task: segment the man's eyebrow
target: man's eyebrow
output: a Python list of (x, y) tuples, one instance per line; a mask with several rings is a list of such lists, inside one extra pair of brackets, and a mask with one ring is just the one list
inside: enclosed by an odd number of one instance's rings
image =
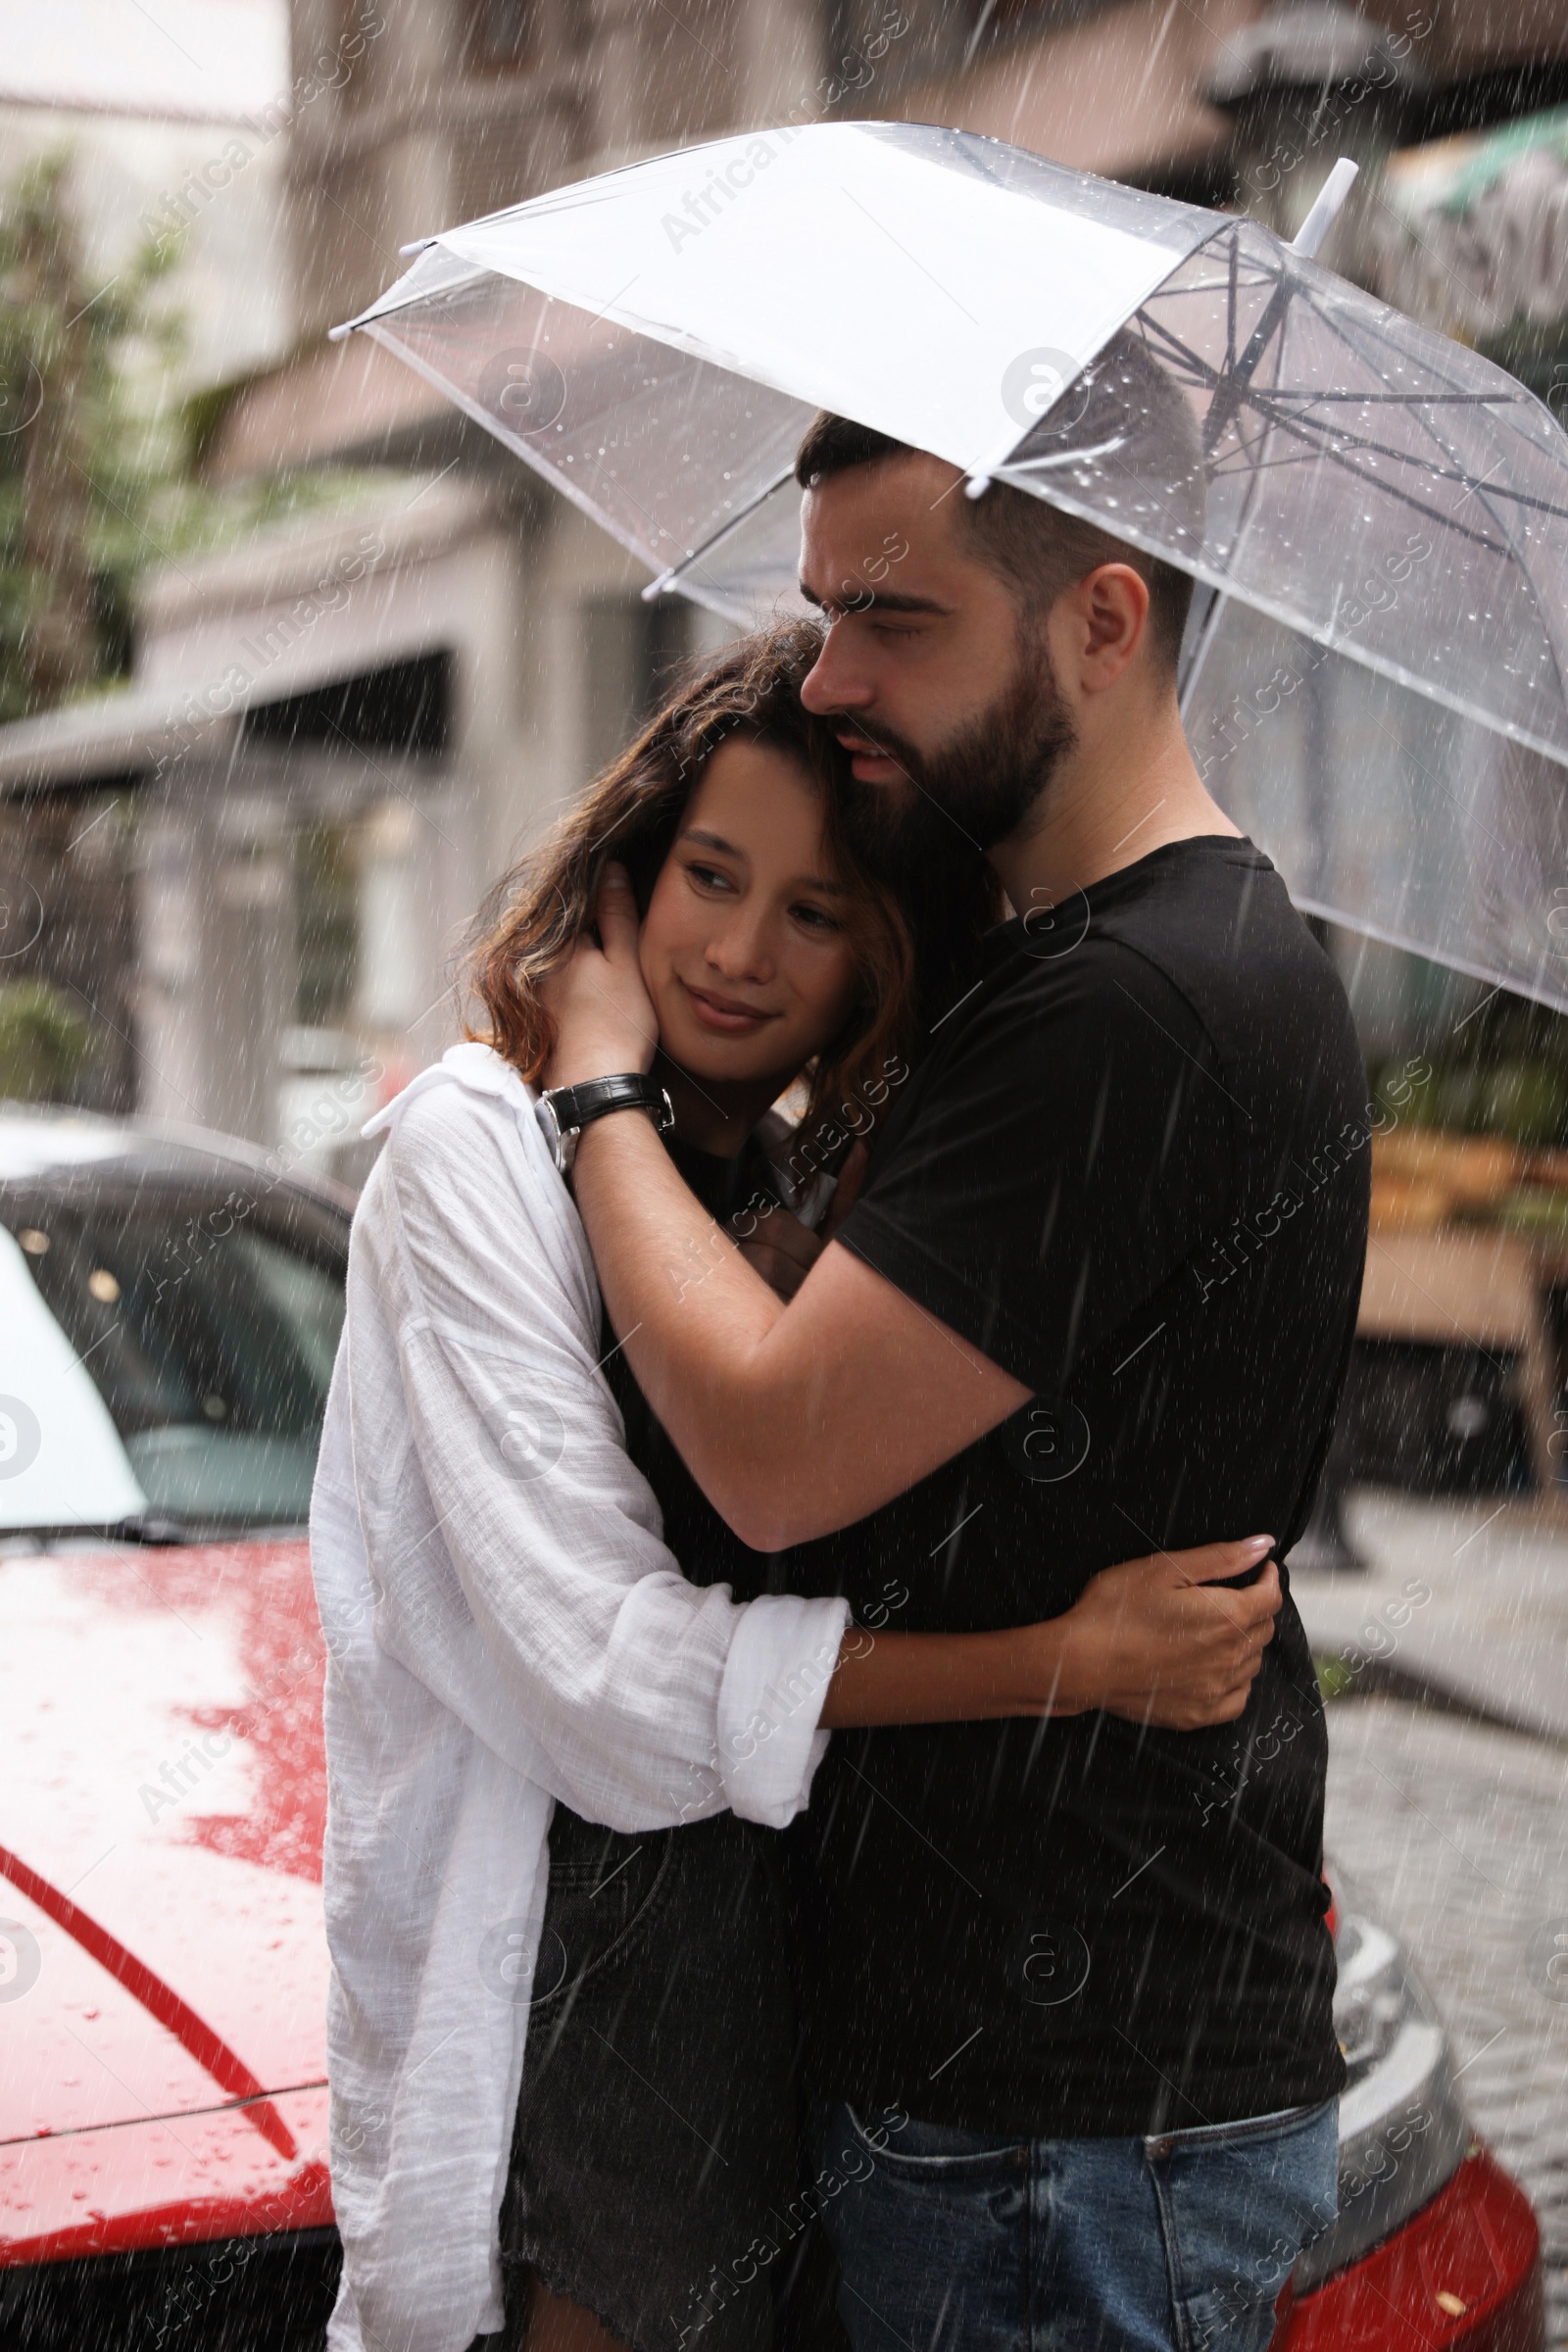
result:
[[(861, 612), (874, 608), (883, 612), (912, 613), (931, 613), (943, 616), (950, 614), (955, 609), (934, 598), (868, 590), (863, 599), (858, 595), (853, 603), (846, 599), (844, 609)], [(820, 611), (827, 608), (831, 600), (821, 597), (803, 580), (798, 583), (801, 595), (809, 604)]]
[[(718, 834), (703, 828), (686, 827), (678, 837), (683, 843), (694, 843), (750, 862), (747, 853)], [(848, 896), (848, 886), (841, 882), (823, 877), (808, 875), (799, 878), (797, 886), (810, 889), (829, 896)]]

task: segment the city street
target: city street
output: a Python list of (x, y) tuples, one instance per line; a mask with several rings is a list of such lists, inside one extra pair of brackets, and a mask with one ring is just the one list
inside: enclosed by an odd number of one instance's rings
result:
[(1327, 1847), (1348, 1908), (1360, 1900), (1405, 1940), (1449, 2026), (1466, 2099), (1477, 2128), (1533, 2197), (1544, 2234), (1549, 2343), (1568, 2348), (1568, 1967), (1559, 1962), (1555, 1984), (1547, 1968), (1558, 1932), (1568, 1952), (1568, 1747), (1393, 1698), (1350, 1696), (1332, 1705)]

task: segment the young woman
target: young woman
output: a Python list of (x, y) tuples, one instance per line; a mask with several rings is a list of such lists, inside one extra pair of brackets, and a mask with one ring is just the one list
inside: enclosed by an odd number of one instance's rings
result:
[[(850, 1628), (842, 1601), (791, 1597), (787, 1564), (747, 1551), (705, 1500), (645, 1406), (582, 1274), (587, 1254), (561, 1180), (583, 1104), (546, 1100), (556, 1173), (523, 1083), (542, 1077), (553, 1041), (547, 983), (584, 931), (607, 861), (625, 867), (642, 911), (641, 964), (661, 1028), (655, 1076), (674, 1114), (666, 1142), (691, 1187), (789, 1287), (820, 1245), (807, 1227), (855, 1137), (870, 1133), (994, 910), (980, 871), (951, 872), (898, 894), (878, 870), (874, 827), (830, 734), (797, 699), (816, 639), (804, 624), (731, 647), (684, 688), (493, 902), (470, 974), (487, 1032), (406, 1094), (357, 1221), (349, 1312), (312, 1528), (328, 1640), (328, 1919), (333, 1947), (334, 2182), (348, 2260), (332, 2342), (455, 2346), (498, 2321), (498, 2252), (509, 2339), (553, 2352), (622, 2343), (643, 2352), (766, 2352), (778, 2286), (798, 2246), (791, 1991), (773, 1832), (804, 1808), (829, 1727), (1107, 1708), (1184, 1727), (1239, 1713), (1278, 1600), (1275, 1583), (1177, 1609), (1171, 1563), (1136, 1562), (1101, 1576), (1063, 1619), (961, 1639), (899, 1634), (894, 1590), (874, 1635)], [(1189, 1584), (1237, 1575), (1267, 1552), (1262, 1538), (1195, 1552), (1178, 1565)], [(794, 1135), (769, 1107), (795, 1082), (808, 1096)], [(678, 1295), (706, 1278), (701, 1260), (665, 1270)]]

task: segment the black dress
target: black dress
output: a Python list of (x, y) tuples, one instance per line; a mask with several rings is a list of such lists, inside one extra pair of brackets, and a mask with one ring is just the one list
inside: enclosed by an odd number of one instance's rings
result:
[[(769, 2352), (778, 2305), (808, 2256), (810, 2232), (799, 2192), (795, 2077), (796, 2030), (776, 1836), (727, 1814), (662, 1832), (627, 1837), (588, 1823), (558, 1804), (550, 1836), (550, 1874), (536, 1996), (530, 2009), (524, 2080), (501, 2222), (510, 2342), (520, 2341), (526, 2271), (587, 2308), (635, 2352)], [(606, 1368), (626, 1425), (627, 1449), (661, 1501), (666, 1543), (694, 1584), (729, 1583), (738, 1601), (769, 1591), (773, 1561), (743, 1546), (708, 1502), (651, 1411), (619, 1351)], [(672, 1152), (687, 1182), (719, 1220), (778, 1185), (760, 1147), (726, 1162), (676, 1145)]]

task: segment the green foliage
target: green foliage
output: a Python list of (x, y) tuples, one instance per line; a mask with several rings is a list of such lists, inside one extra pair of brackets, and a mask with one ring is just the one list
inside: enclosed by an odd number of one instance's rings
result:
[(1313, 1658), (1320, 1694), (1325, 1701), (1332, 1701), (1346, 1695), (1354, 1686), (1354, 1670), (1338, 1658), (1326, 1655), (1318, 1655)]
[[(1410, 1088), (1392, 1097), (1405, 1121), (1469, 1134), (1497, 1136), (1532, 1148), (1568, 1146), (1568, 1017), (1503, 992), (1494, 992), (1457, 1025), (1450, 1018), (1427, 1048), (1427, 1073)], [(1407, 1065), (1401, 1060), (1370, 1073), (1375, 1088), (1401, 1077)]]
[(1520, 379), (1541, 398), (1548, 401), (1563, 422), (1560, 407), (1564, 380), (1568, 375), (1568, 331), (1560, 318), (1545, 324), (1517, 320), (1495, 337), (1480, 341), (1478, 349)]
[(0, 1097), (45, 1102), (62, 1098), (92, 1056), (94, 1042), (92, 1029), (62, 989), (43, 979), (32, 978), (0, 983)]
[(128, 639), (128, 583), (149, 553), (149, 510), (157, 486), (181, 466), (182, 453), (153, 405), (136, 395), (136, 376), (167, 368), (177, 348), (177, 326), (157, 317), (152, 290), (175, 259), (174, 248), (142, 244), (106, 287), (91, 283), (66, 195), (68, 158), (58, 154), (27, 166), (0, 199), (0, 717), (15, 717), (89, 686), (121, 666)]
[(60, 153), (27, 166), (0, 197), (0, 722), (107, 685), (129, 665), (131, 605), (136, 577), (148, 564), (231, 541), (262, 522), (353, 497), (364, 477), (327, 472), (275, 478), (237, 490), (218, 490), (193, 478), (193, 464), (234, 387), (176, 397), (173, 372), (185, 347), (182, 324), (162, 283), (180, 261), (181, 237), (166, 231), (139, 242), (107, 284), (93, 284), (69, 198), (70, 156)]

